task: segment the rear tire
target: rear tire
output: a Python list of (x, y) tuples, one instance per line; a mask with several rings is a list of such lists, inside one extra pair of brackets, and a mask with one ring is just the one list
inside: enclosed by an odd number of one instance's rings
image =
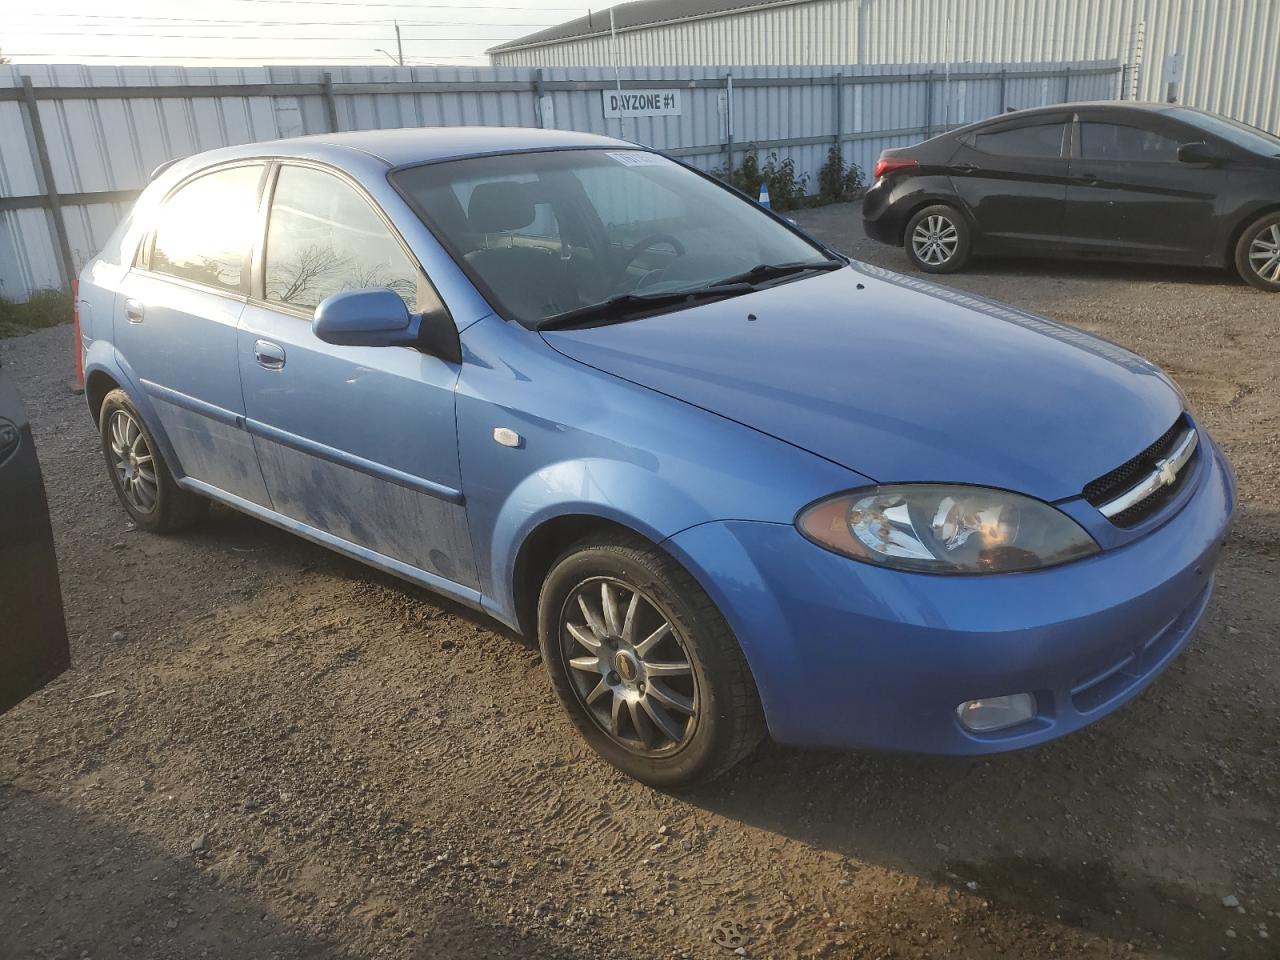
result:
[(138, 526), (155, 533), (168, 533), (180, 530), (202, 519), (207, 513), (209, 501), (178, 486), (163, 459), (153, 437), (125, 391), (115, 388), (104, 397), (99, 417), (101, 444), (111, 481), (122, 506)]
[(1269, 292), (1280, 292), (1280, 212), (1275, 212), (1259, 218), (1245, 229), (1236, 245), (1235, 263), (1240, 276), (1254, 287)]
[(542, 587), (538, 608), (539, 643), (555, 693), (581, 735), (596, 752), (630, 777), (659, 788), (682, 788), (719, 776), (750, 754), (764, 736), (765, 725), (756, 687), (742, 651), (721, 614), (693, 577), (670, 556), (638, 537), (591, 537), (571, 547), (553, 566)]
[(971, 231), (965, 217), (955, 208), (947, 204), (935, 204), (919, 210), (910, 220), (904, 232), (904, 247), (908, 257), (917, 268), (928, 273), (950, 273), (960, 269), (969, 261), (972, 245)]

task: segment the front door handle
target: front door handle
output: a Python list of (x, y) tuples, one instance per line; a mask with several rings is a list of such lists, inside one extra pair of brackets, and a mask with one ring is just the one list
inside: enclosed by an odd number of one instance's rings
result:
[(138, 300), (130, 298), (125, 300), (125, 310), (127, 321), (134, 324), (143, 322), (145, 312), (143, 304)]
[(1099, 182), (1099, 178), (1095, 175), (1090, 173), (1078, 174), (1074, 179), (1078, 182), (1087, 185), (1095, 185)]
[(254, 344), (254, 355), (258, 364), (267, 369), (276, 370), (282, 369), (285, 364), (285, 351), (280, 345), (259, 338)]
[(967, 162), (951, 165), (949, 168), (952, 172), (960, 174), (968, 174), (977, 169), (976, 165)]

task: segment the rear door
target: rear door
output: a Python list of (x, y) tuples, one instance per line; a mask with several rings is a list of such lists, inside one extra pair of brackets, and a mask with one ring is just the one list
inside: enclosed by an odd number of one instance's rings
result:
[(1077, 121), (1071, 158), (1065, 233), (1080, 249), (1106, 255), (1200, 263), (1212, 254), (1215, 241), (1213, 217), (1217, 198), (1224, 191), (1226, 174), (1224, 168), (1179, 162), (1177, 154), (1181, 143), (1206, 139), (1201, 133), (1163, 119), (1158, 114), (1129, 111), (1125, 115), (1081, 113)]
[(1066, 153), (1069, 113), (1038, 115), (989, 124), (960, 137), (960, 148), (950, 161), (949, 170), (955, 191), (966, 204), (975, 221), (980, 247), (997, 252), (1024, 252), (1027, 248), (1053, 245), (1060, 241), (1067, 191), (1068, 161)]
[(179, 473), (262, 506), (269, 503), (250, 436), (241, 428), (244, 412), (237, 358), (237, 328), (248, 293), (249, 264), (265, 167), (260, 161), (225, 166), (185, 181), (163, 203), (155, 225), (141, 247), (137, 262), (121, 284), (114, 327), (115, 343), (142, 390), (147, 394), (174, 452)]
[(58, 570), (43, 483), (30, 428), (22, 404), (4, 369), (0, 366), (0, 712), (4, 712), (62, 673), (69, 665), (68, 641), (64, 622)]

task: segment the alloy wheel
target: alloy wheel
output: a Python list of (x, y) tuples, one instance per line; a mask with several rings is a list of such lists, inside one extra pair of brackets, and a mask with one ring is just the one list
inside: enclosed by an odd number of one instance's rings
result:
[(632, 585), (614, 578), (596, 577), (582, 582), (568, 595), (560, 615), (560, 650), (573, 690), (595, 723), (612, 739), (631, 752), (645, 756), (666, 755), (680, 750), (692, 737), (697, 726), (699, 702), (697, 682), (686, 646), (669, 618), (652, 599)]
[(1259, 277), (1270, 282), (1280, 282), (1280, 224), (1272, 224), (1269, 229), (1262, 230), (1251, 242), (1248, 255), (1249, 264)]
[(921, 262), (936, 266), (944, 264), (954, 256), (959, 245), (959, 233), (955, 224), (947, 217), (934, 213), (920, 221), (913, 230), (911, 241), (914, 253)]
[(156, 509), (158, 497), (158, 488), (153, 454), (137, 421), (126, 410), (115, 410), (111, 415), (109, 436), (114, 468), (120, 489), (131, 505), (141, 513), (149, 513)]

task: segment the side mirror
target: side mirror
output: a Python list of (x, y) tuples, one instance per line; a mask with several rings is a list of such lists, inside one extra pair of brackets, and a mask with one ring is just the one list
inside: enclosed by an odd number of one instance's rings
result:
[(446, 310), (440, 309), (421, 314), (411, 314), (401, 297), (387, 288), (348, 291), (332, 295), (317, 305), (312, 325), (315, 336), (324, 342), (344, 346), (408, 346), (420, 349), (454, 363), (461, 363), (461, 347), (456, 328)]
[(1216, 165), (1222, 163), (1225, 158), (1217, 149), (1204, 142), (1189, 142), (1179, 146), (1177, 154), (1179, 161), (1183, 163)]

